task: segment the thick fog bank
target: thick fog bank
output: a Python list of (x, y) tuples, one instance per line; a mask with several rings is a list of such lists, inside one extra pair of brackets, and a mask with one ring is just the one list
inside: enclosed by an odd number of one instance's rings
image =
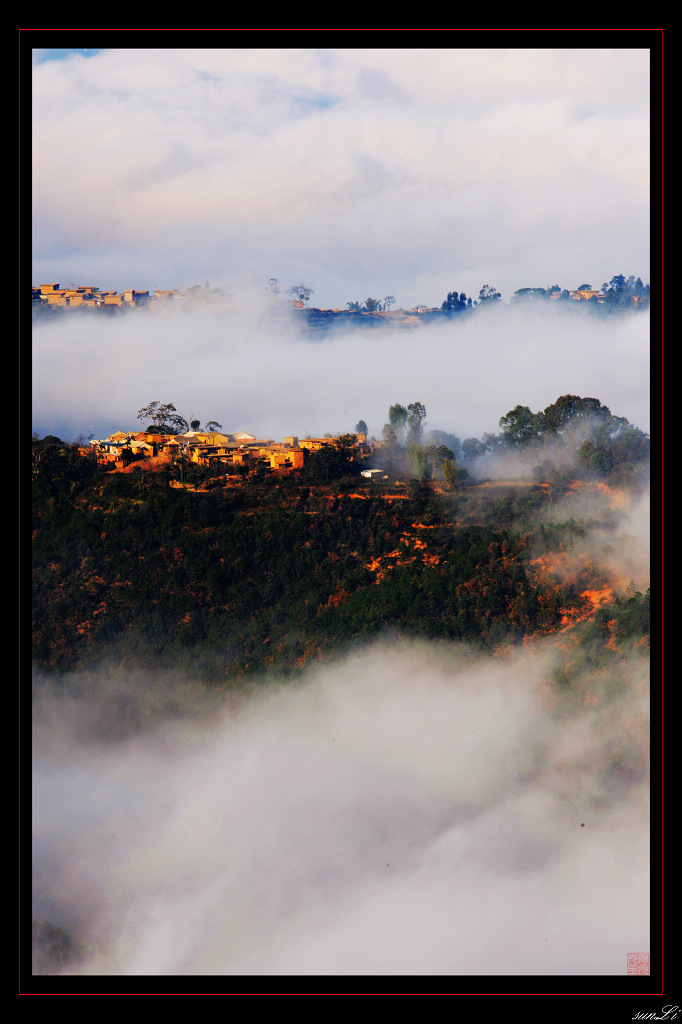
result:
[(288, 314), (275, 320), (264, 310), (262, 293), (232, 308), (154, 315), (139, 311), (111, 318), (73, 314), (35, 326), (33, 333), (33, 427), (41, 436), (50, 432), (66, 440), (89, 433), (101, 438), (118, 429), (143, 429), (136, 413), (152, 401), (172, 402), (186, 419), (217, 420), (226, 431), (245, 430), (258, 436), (280, 439), (291, 434), (315, 436), (352, 430), (362, 418), (378, 439), (392, 404), (419, 401), (427, 408), (426, 429), (447, 430), (463, 438), (499, 432), (499, 418), (520, 404), (539, 412), (565, 393), (595, 398), (642, 430), (649, 431), (649, 314), (599, 319), (581, 310), (503, 308), (477, 310), (469, 320), (439, 321), (410, 330), (384, 328), (306, 335)]
[[(34, 719), (34, 914), (70, 929), (87, 952), (71, 972), (132, 975), (467, 974), (624, 974), (627, 952), (649, 949), (648, 761), (648, 679), (644, 661), (615, 678), (588, 681), (564, 704), (546, 682), (551, 654), (520, 652), (505, 659), (478, 659), (447, 645), (380, 644), (310, 672), (301, 684), (267, 688), (219, 710), (200, 694), (190, 716), (176, 704), (148, 700), (143, 679), (84, 680), (97, 696), (60, 697), (38, 681)], [(121, 712), (133, 702), (135, 726), (126, 730)]]

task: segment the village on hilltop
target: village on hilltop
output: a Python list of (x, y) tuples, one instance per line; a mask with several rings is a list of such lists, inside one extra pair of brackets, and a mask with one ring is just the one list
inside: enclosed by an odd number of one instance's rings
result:
[(213, 302), (224, 301), (227, 296), (219, 289), (203, 288), (197, 285), (184, 290), (170, 289), (157, 290), (152, 294), (148, 291), (138, 291), (134, 289), (124, 289), (120, 294), (116, 291), (103, 291), (97, 286), (72, 285), (62, 288), (59, 283), (48, 283), (32, 287), (32, 301), (34, 305), (67, 308), (146, 308), (150, 310), (159, 310), (171, 303), (183, 306)]
[[(207, 281), (205, 286), (195, 285), (185, 289), (157, 289), (153, 292), (125, 289), (120, 293), (116, 291), (103, 291), (97, 286), (71, 285), (62, 288), (59, 283), (47, 283), (32, 287), (32, 303), (34, 309), (48, 308), (69, 309), (83, 308), (110, 311), (130, 309), (143, 309), (150, 312), (159, 312), (170, 309), (185, 310), (208, 305), (216, 305), (230, 301), (231, 293), (219, 288), (211, 288)], [(398, 320), (409, 314), (440, 312), (440, 307), (430, 307), (419, 305), (409, 310), (391, 310), (388, 305), (377, 300), (370, 300), (370, 308), (360, 308), (360, 303), (350, 303), (347, 307), (324, 309), (308, 307), (307, 302), (312, 290), (306, 289), (289, 299), (279, 297), (279, 293), (270, 287), (266, 291), (268, 298), (279, 306), (311, 313), (334, 314), (346, 317), (375, 315)]]
[[(286, 472), (304, 467), (305, 453), (319, 451), (327, 446), (337, 447), (342, 442), (348, 446), (354, 458), (362, 460), (370, 457), (381, 445), (377, 442), (368, 442), (366, 434), (360, 433), (347, 434), (342, 437), (302, 438), (292, 435), (279, 442), (272, 440), (258, 440), (255, 436), (243, 431), (233, 433), (192, 431), (182, 434), (165, 434), (142, 432), (126, 432), (119, 430), (105, 439), (99, 440), (93, 439), (79, 446), (80, 454), (94, 459), (99, 464), (115, 470), (126, 471), (145, 460), (146, 467), (155, 469), (182, 459), (205, 467), (243, 468), (244, 472), (256, 470), (257, 465), (274, 472)], [(361, 472), (370, 478), (381, 471), (368, 469)]]

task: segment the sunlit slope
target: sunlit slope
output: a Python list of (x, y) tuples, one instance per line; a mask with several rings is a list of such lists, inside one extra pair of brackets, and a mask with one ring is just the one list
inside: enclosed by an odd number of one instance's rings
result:
[[(150, 473), (144, 481), (132, 476), (99, 477), (60, 489), (36, 503), (34, 514), (34, 656), (37, 666), (48, 671), (67, 671), (106, 657), (126, 665), (141, 661), (181, 663), (222, 684), (272, 670), (286, 675), (327, 654), (387, 632), (474, 644), (491, 651), (596, 620), (616, 621), (628, 602), (642, 603), (648, 584), (646, 558), (628, 527), (634, 499), (605, 485), (502, 482), (472, 486), (457, 492), (425, 482), (351, 482), (309, 487), (293, 478), (196, 491), (172, 487)], [(614, 652), (623, 633), (612, 627), (603, 640)]]

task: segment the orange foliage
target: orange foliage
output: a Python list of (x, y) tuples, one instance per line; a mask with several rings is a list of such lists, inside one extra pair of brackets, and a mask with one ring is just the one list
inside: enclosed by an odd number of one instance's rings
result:
[(629, 498), (626, 492), (611, 487), (605, 483), (598, 481), (587, 482), (579, 481), (574, 481), (569, 485), (572, 490), (579, 490), (590, 491), (600, 493), (608, 498), (609, 505), (613, 508), (624, 508), (628, 506), (629, 502)]

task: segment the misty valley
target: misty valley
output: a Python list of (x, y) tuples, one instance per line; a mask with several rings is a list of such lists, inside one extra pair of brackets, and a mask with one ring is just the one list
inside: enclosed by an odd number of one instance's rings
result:
[(21, 872), (20, 994), (440, 992), (470, 997), (472, 1017), (485, 1019), (512, 1005), (485, 996), (521, 995), (520, 1015), (538, 1017), (536, 995), (595, 994), (580, 1017), (615, 1021), (613, 995), (639, 1000), (622, 1019), (651, 1018), (680, 1001), (673, 991), (657, 1002), (665, 973), (652, 891), (651, 780), (657, 781), (658, 749), (651, 764), (650, 488), (651, 374), (662, 295), (655, 225), (662, 103), (662, 29), (588, 29), (357, 32), (370, 46), (341, 46), (347, 35), (314, 30), (91, 33), (19, 28), (19, 49), (30, 172), (31, 307), (20, 323), (31, 335), (31, 812), (31, 870)]
[(519, 405), (500, 418), (501, 434), (467, 439), (422, 427), (425, 407), (392, 405), (380, 444), (368, 454), (345, 436), (306, 456), (297, 468), (132, 459), (115, 471), (55, 436), (33, 437), (34, 974), (486, 974), (619, 973), (628, 949), (648, 949), (647, 859), (649, 608), (647, 531), (649, 438), (595, 399), (565, 394), (541, 413)]

